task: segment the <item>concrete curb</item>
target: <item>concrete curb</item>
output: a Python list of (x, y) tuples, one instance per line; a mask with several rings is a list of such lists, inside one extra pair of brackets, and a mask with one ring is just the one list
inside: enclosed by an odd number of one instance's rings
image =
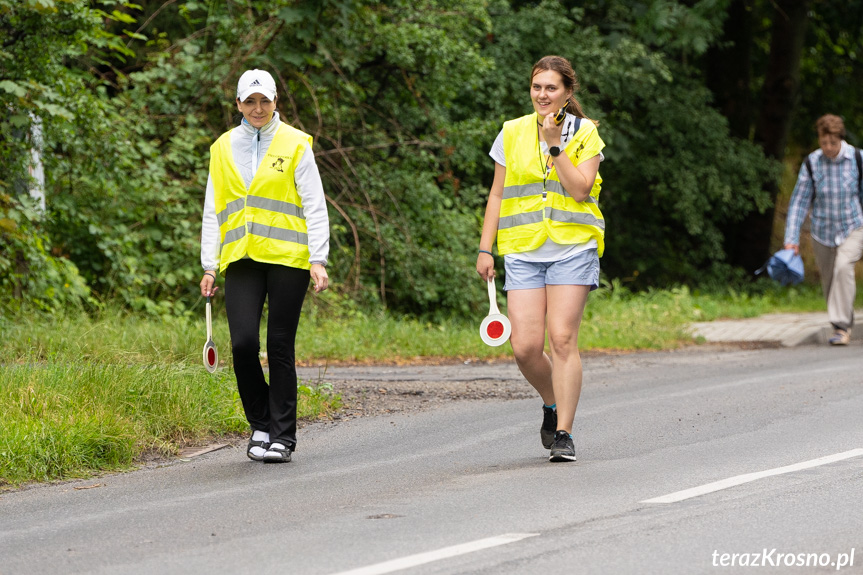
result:
[[(721, 320), (710, 322), (699, 322), (690, 324), (689, 331), (694, 337), (701, 337), (710, 342), (775, 342), (784, 347), (793, 347), (801, 345), (818, 345), (827, 343), (833, 332), (826, 312), (815, 312), (795, 314), (769, 314), (754, 318), (735, 320)], [(852, 331), (852, 340), (863, 339), (863, 334)], [(863, 310), (855, 313), (862, 314)]]

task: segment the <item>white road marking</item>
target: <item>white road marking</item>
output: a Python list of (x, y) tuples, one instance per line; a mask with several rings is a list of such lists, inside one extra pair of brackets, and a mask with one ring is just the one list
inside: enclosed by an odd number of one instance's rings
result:
[(333, 575), (378, 575), (397, 571), (443, 559), (465, 554), (518, 541), (527, 538), (539, 535), (538, 533), (509, 533), (493, 537), (474, 541), (427, 552), (412, 555), (347, 571), (340, 572)]
[(795, 464), (763, 471), (735, 476), (730, 478), (673, 493), (663, 496), (641, 501), (641, 503), (672, 503), (743, 484), (763, 478), (797, 471), (811, 468), (863, 455), (863, 448), (859, 448)]

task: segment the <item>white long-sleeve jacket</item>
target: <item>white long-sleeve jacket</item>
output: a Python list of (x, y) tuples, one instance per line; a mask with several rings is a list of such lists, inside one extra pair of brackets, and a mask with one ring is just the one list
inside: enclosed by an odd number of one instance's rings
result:
[[(310, 255), (309, 263), (326, 265), (328, 260), (329, 240), (329, 224), (325, 198), (321, 178), (310, 146), (306, 143), (306, 149), (295, 170), (295, 184), (303, 205), (303, 211), (306, 221)], [(231, 145), (234, 161), (245, 184), (248, 189), (280, 123), (278, 112), (274, 112), (273, 119), (259, 130), (252, 126), (244, 119), (239, 127), (231, 132)], [(211, 174), (207, 183), (203, 215), (201, 239), (201, 263), (204, 270), (218, 270), (220, 255), (220, 239), (219, 226), (216, 214), (214, 189)]]

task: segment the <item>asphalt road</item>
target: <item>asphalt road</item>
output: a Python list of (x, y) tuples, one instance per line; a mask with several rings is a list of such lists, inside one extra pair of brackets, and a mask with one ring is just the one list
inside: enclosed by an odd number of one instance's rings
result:
[[(769, 572), (798, 573), (836, 572), (838, 561), (846, 572), (863, 572), (863, 481), (863, 403), (863, 346), (856, 342), (847, 348), (807, 347), (722, 352), (707, 350), (587, 358), (585, 362), (585, 386), (574, 430), (578, 463), (550, 464), (539, 440), (540, 406), (538, 399), (452, 401), (428, 409), (304, 427), (294, 462), (283, 466), (251, 463), (240, 449), (226, 449), (185, 462), (79, 482), (38, 487), (0, 495), (0, 574), (105, 573), (296, 573), (300, 574), (373, 573), (669, 573), (749, 572), (766, 563)], [(467, 365), (386, 372), (379, 377), (467, 382), (489, 377), (518, 381), (514, 366)], [(724, 480), (711, 491), (672, 502), (648, 501)], [(816, 461), (837, 454), (837, 461)]]

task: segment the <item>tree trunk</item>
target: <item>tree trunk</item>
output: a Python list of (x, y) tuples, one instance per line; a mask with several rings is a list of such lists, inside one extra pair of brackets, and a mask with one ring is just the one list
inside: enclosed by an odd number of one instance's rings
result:
[[(767, 156), (781, 161), (784, 156), (793, 111), (799, 99), (800, 64), (805, 37), (809, 0), (774, 0), (768, 5), (773, 6), (770, 53), (756, 125), (755, 140), (764, 150)], [(763, 213), (751, 212), (737, 228), (737, 233), (728, 239), (729, 257), (732, 264), (754, 272), (770, 255), (774, 213), (772, 206)], [(771, 200), (775, 202), (778, 192), (778, 181), (768, 187)]]
[(25, 260), (22, 252), (16, 252), (15, 259), (15, 277), (13, 285), (13, 298), (20, 301), (23, 300), (23, 295), (24, 279), (28, 271), (27, 261)]
[(756, 142), (762, 145), (767, 155), (778, 160), (783, 159), (789, 132), (792, 113), (799, 99), (800, 64), (806, 29), (809, 0), (775, 0), (776, 12), (773, 18), (769, 64), (762, 93), (762, 99), (755, 136)]
[(737, 138), (749, 139), (753, 119), (751, 82), (752, 72), (751, 57), (754, 35), (753, 0), (732, 0), (723, 29), (722, 42), (713, 46), (707, 53), (706, 66), (707, 87), (713, 92), (715, 105), (728, 121), (731, 134)]

